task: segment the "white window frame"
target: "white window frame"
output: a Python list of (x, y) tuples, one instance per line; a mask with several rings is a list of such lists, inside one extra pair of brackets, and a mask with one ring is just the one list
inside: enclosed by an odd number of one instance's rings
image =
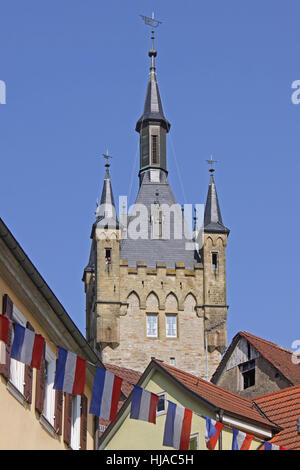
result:
[(55, 391), (53, 388), (55, 375), (56, 363), (56, 357), (54, 353), (46, 343), (46, 348), (45, 359), (46, 363), (45, 366), (47, 373), (45, 376), (45, 389), (44, 406), (43, 417), (54, 427), (55, 409)]
[[(166, 314), (166, 337), (169, 338), (176, 338), (178, 337), (177, 328), (177, 314), (173, 314), (169, 313), (171, 314)], [(168, 319), (170, 319), (171, 318), (175, 318), (175, 334), (169, 334), (170, 329), (168, 327)]]
[[(158, 336), (158, 314), (156, 313), (147, 313), (146, 316), (146, 336), (150, 338), (157, 338)], [(156, 330), (155, 334), (149, 334), (148, 322), (149, 321), (147, 320), (151, 318), (155, 318), (155, 322)]]
[[(10, 378), (9, 382), (23, 395), (24, 394), (25, 368), (25, 364), (12, 358), (11, 357), (10, 364)], [(20, 311), (14, 305), (13, 310), (13, 320), (25, 327), (27, 321)], [(12, 327), (12, 337), (11, 341), (13, 342), (14, 334)]]
[(175, 357), (170, 357), (169, 363), (171, 366), (175, 366)]
[(164, 391), (156, 394), (160, 397), (163, 397), (164, 399), (164, 409), (160, 411), (158, 411), (156, 412), (156, 416), (160, 416), (166, 414), (167, 412), (167, 393)]
[(71, 440), (70, 444), (72, 449), (75, 450), (79, 450), (80, 448), (80, 434), (81, 412), (81, 396), (79, 395), (73, 395), (72, 398), (72, 408), (71, 429)]
[(192, 439), (196, 439), (196, 450), (199, 450), (199, 433), (193, 433), (195, 434), (191, 434), (190, 437), (190, 442)]

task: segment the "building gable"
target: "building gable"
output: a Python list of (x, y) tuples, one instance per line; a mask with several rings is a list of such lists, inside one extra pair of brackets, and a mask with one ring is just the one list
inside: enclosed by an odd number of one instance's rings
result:
[(252, 397), (287, 387), (300, 380), (299, 373), (299, 369), (292, 363), (292, 352), (273, 343), (246, 332), (240, 332), (235, 336), (211, 379), (211, 382), (243, 396)]

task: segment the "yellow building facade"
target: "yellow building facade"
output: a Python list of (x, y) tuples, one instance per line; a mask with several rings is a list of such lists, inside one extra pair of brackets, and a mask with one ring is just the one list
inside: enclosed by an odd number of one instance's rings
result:
[[(95, 449), (95, 428), (96, 422), (94, 416), (88, 413), (88, 407), (90, 402), (95, 368), (92, 364), (103, 366), (98, 358), (90, 348), (84, 338), (13, 236), (0, 218), (0, 297), (2, 304), (1, 314), (6, 315), (10, 320), (10, 329), (15, 321), (43, 336), (45, 340), (45, 351), (40, 370), (36, 369), (10, 358), (10, 351), (13, 331), (11, 329), (6, 350), (6, 364), (0, 365), (0, 412), (1, 416), (0, 433), (0, 449), (5, 450), (33, 450)], [(87, 360), (87, 368), (84, 395), (75, 396), (56, 391), (53, 387), (58, 345)]]

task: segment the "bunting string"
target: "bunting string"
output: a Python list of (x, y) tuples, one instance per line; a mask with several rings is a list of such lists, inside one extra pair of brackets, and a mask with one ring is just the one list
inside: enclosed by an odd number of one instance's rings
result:
[[(115, 423), (121, 394), (122, 383), (126, 382), (132, 386), (130, 418), (145, 421), (156, 425), (156, 413), (159, 400), (163, 400), (168, 404), (163, 439), (163, 445), (180, 450), (188, 450), (190, 439), (192, 418), (193, 414), (205, 419), (205, 440), (208, 450), (214, 450), (225, 423), (223, 423), (195, 412), (147, 390), (95, 364), (90, 362), (67, 350), (50, 342), (58, 351), (53, 389), (75, 395), (83, 395), (86, 375), (86, 364), (96, 367), (89, 413)], [(10, 322), (15, 330), (11, 349), (11, 358), (24, 363), (38, 370), (40, 369), (43, 352), (46, 342), (42, 335), (38, 334), (1, 314), (0, 317), (0, 364), (6, 364), (6, 345), (8, 341), (9, 327)], [(232, 450), (249, 450), (255, 436), (233, 428)], [(283, 447), (264, 440), (260, 450), (287, 450)]]

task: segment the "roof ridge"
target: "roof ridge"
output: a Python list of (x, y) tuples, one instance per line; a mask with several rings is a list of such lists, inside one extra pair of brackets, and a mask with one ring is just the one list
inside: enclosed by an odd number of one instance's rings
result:
[(122, 366), (118, 366), (114, 364), (108, 363), (104, 363), (105, 367), (110, 367), (124, 370), (129, 371), (136, 373), (140, 375), (142, 375), (142, 373), (141, 372), (134, 369), (127, 368)]
[[(177, 368), (174, 366), (169, 365), (164, 363), (163, 361), (159, 361), (159, 364), (166, 368), (167, 369), (174, 369), (178, 371), (183, 374), (187, 375), (194, 378), (198, 381), (200, 381), (205, 384), (209, 386), (210, 386), (216, 390), (221, 390), (219, 391), (224, 392), (228, 395), (234, 396), (236, 398), (242, 399), (245, 403), (252, 404), (253, 400), (249, 398), (245, 397), (242, 396), (236, 393), (230, 391), (211, 382), (196, 376), (195, 375)], [(194, 384), (197, 385), (197, 383)]]
[(257, 336), (251, 333), (244, 331), (240, 331), (240, 335), (241, 334), (248, 337), (249, 336), (256, 339), (260, 341), (260, 342), (267, 343), (267, 344), (282, 350), (291, 354), (293, 354), (293, 351), (278, 344), (273, 342)]

